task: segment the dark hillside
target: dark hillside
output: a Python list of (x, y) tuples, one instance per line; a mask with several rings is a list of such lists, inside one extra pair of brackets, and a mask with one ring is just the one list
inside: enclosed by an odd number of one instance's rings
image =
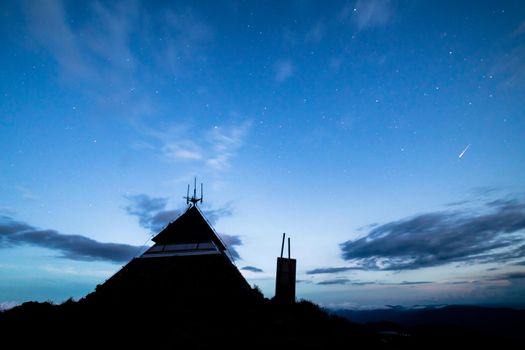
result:
[(206, 303), (184, 307), (169, 305), (161, 307), (160, 303), (104, 305), (100, 303), (92, 304), (88, 298), (77, 302), (70, 301), (60, 305), (30, 302), (0, 314), (0, 325), (3, 335), (3, 341), (23, 345), (37, 343), (41, 346), (68, 346), (72, 339), (81, 340), (82, 344), (94, 346), (101, 344), (124, 346), (132, 346), (140, 344), (165, 347), (190, 346), (200, 348), (219, 343), (229, 348), (272, 346), (314, 347), (337, 346), (350, 343), (379, 347), (382, 343), (380, 337), (376, 336), (365, 327), (353, 324), (342, 318), (330, 315), (315, 305), (305, 301), (290, 305), (281, 305), (260, 297), (259, 301), (251, 304), (229, 304), (218, 301), (216, 307)]

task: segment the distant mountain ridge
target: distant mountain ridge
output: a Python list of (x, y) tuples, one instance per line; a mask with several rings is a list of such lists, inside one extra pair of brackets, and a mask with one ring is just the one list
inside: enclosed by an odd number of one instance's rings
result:
[(525, 327), (525, 310), (509, 308), (459, 305), (449, 305), (447, 306), (419, 306), (415, 308), (391, 307), (387, 309), (363, 310), (334, 309), (329, 311), (334, 314), (345, 318), (352, 322), (366, 324), (381, 332), (397, 332), (409, 334), (428, 334), (442, 332), (444, 328), (451, 334), (469, 334), (475, 337), (488, 337), (502, 339), (514, 342), (519, 340), (523, 341), (523, 331)]

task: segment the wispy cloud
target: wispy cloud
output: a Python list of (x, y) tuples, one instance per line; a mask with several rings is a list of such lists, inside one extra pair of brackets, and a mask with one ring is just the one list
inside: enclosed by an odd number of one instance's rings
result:
[(364, 286), (370, 285), (391, 286), (412, 286), (428, 284), (434, 283), (430, 281), (413, 281), (391, 282), (369, 281), (358, 281), (352, 280), (345, 278), (339, 278), (337, 279), (332, 279), (321, 281), (316, 284), (321, 285), (341, 285)]
[(397, 284), (400, 285), (418, 285), (434, 283), (430, 281), (404, 281), (400, 283)]
[(351, 283), (351, 280), (350, 280), (346, 278), (341, 278), (337, 279), (333, 279), (321, 281), (316, 284), (318, 285), (345, 285)]
[(355, 26), (358, 31), (386, 25), (393, 17), (395, 12), (393, 2), (390, 0), (359, 0), (354, 4), (347, 3), (341, 10), (338, 15), (339, 21), (345, 22), (350, 21)]
[(223, 170), (228, 168), (231, 160), (235, 153), (241, 146), (246, 136), (251, 125), (251, 122), (245, 122), (241, 124), (233, 126), (229, 128), (214, 127), (209, 134), (209, 138), (211, 146), (209, 154), (206, 161), (206, 164), (213, 169), (218, 170)]
[(472, 202), (471, 200), (460, 200), (458, 201), (453, 201), (445, 204), (445, 206), (449, 207), (462, 206), (468, 204)]
[(259, 268), (252, 266), (245, 266), (240, 269), (242, 270), (258, 273), (263, 272), (263, 270)]
[(59, 266), (45, 265), (38, 268), (41, 270), (50, 273), (54, 274), (76, 276), (80, 276), (102, 278), (106, 278), (115, 272), (111, 270), (91, 269), (78, 269), (72, 266)]
[[(158, 112), (163, 104), (148, 87), (151, 82), (164, 83), (176, 77), (188, 77), (195, 64), (206, 62), (207, 43), (214, 38), (214, 30), (200, 15), (189, 7), (182, 7), (176, 4), (168, 6), (159, 13), (138, 1), (93, 2), (82, 8), (82, 16), (73, 17), (61, 0), (51, 0), (44, 2), (23, 1), (22, 5), (30, 45), (46, 51), (55, 61), (63, 81), (75, 84), (75, 88), (81, 86), (84, 92), (94, 101), (129, 121), (145, 139), (153, 138), (154, 142), (147, 143), (148, 147), (170, 160), (196, 162), (214, 171), (228, 169), (234, 156), (241, 146), (252, 124), (248, 121), (210, 127), (206, 130), (189, 124), (186, 116), (170, 116), (170, 125), (152, 126), (164, 119)], [(285, 79), (290, 73), (284, 71), (280, 74)], [(146, 51), (141, 47), (149, 47)]]
[(512, 88), (519, 88), (524, 87), (522, 83), (525, 78), (525, 45), (519, 44), (512, 48), (496, 55), (493, 59), (493, 62), (489, 74), (495, 77), (500, 83), (500, 87), (505, 89)]
[(66, 12), (61, 1), (57, 0), (52, 0), (45, 2), (22, 1), (22, 3), (26, 19), (31, 44), (41, 46), (45, 48), (53, 55), (59, 66), (63, 75), (69, 78), (82, 77), (86, 78), (94, 75), (89, 63), (85, 59), (86, 56), (82, 54), (77, 35), (71, 29), (66, 16)]
[(195, 143), (189, 140), (180, 140), (182, 141), (166, 143), (163, 147), (163, 152), (169, 159), (184, 160), (201, 160), (204, 156), (199, 146)]
[[(63, 76), (68, 80), (83, 79), (96, 84), (93, 90), (103, 88), (105, 92), (123, 88), (129, 89), (137, 79), (145, 80), (143, 75), (153, 76), (157, 79), (165, 79), (166, 68), (173, 74), (182, 73), (181, 65), (189, 65), (201, 55), (206, 46), (202, 45), (213, 37), (213, 29), (189, 7), (178, 9), (168, 7), (159, 15), (150, 10), (146, 10), (144, 4), (138, 1), (91, 2), (82, 8), (83, 14), (82, 20), (74, 21), (62, 0), (50, 0), (45, 2), (23, 1), (22, 6), (26, 21), (30, 42), (45, 49), (54, 57)], [(142, 57), (146, 54), (140, 48), (145, 46), (150, 47), (153, 57)], [(161, 40), (153, 40), (155, 34), (161, 36)], [(163, 76), (154, 72), (164, 72)]]
[[(130, 121), (157, 118), (162, 104), (151, 90), (152, 80), (156, 85), (164, 83), (176, 77), (188, 76), (196, 62), (205, 62), (206, 43), (213, 37), (213, 29), (189, 7), (181, 8), (177, 5), (168, 6), (159, 13), (138, 1), (91, 2), (80, 8), (82, 13), (73, 15), (62, 0), (50, 0), (45, 2), (23, 1), (21, 6), (24, 12), (29, 45), (45, 51), (56, 63), (61, 80), (84, 93), (101, 108), (109, 108), (112, 114)], [(199, 151), (184, 144), (176, 145), (164, 144), (161, 151), (170, 156), (189, 159), (199, 159)]]
[[(155, 60), (158, 65), (168, 67), (172, 74), (179, 75), (184, 73), (185, 69), (193, 61), (201, 61), (206, 59), (204, 54), (205, 44), (213, 38), (214, 34), (213, 28), (201, 18), (190, 8), (185, 8), (178, 11), (168, 10), (161, 19), (163, 24), (160, 31), (166, 38), (155, 56)], [(149, 18), (149, 22), (156, 22), (159, 20)]]
[(522, 20), (520, 23), (513, 32), (512, 35), (515, 36), (519, 36), (525, 34), (525, 20)]
[(328, 267), (324, 268), (319, 268), (311, 270), (306, 271), (306, 274), (311, 274), (309, 275), (318, 274), (331, 274), (349, 271), (352, 270), (360, 270), (363, 268), (359, 267)]
[(410, 218), (392, 222), (374, 228), (364, 237), (342, 243), (341, 247), (344, 259), (358, 264), (365, 270), (407, 270), (447, 264), (455, 262), (464, 263), (478, 263), (503, 262), (515, 260), (525, 257), (525, 238), (522, 233), (525, 228), (525, 204), (519, 200), (502, 199), (489, 202), (482, 208), (478, 208), (477, 212), (471, 211), (450, 211), (421, 214)]
[(128, 261), (139, 251), (140, 247), (125, 244), (111, 243), (102, 243), (81, 235), (70, 235), (62, 234), (54, 230), (41, 230), (23, 222), (17, 221), (3, 214), (0, 218), (0, 248), (23, 245), (30, 245), (37, 246), (57, 251), (61, 253), (60, 257), (73, 260), (92, 261), (106, 261), (116, 263), (120, 263)]
[(39, 197), (31, 190), (23, 186), (16, 185), (15, 188), (20, 194), (23, 199), (29, 201), (35, 201), (39, 199)]
[(523, 91), (525, 76), (525, 46), (524, 42), (525, 32), (525, 20), (522, 20), (517, 26), (505, 39), (502, 44), (495, 48), (493, 56), (488, 59), (489, 64), (488, 73), (498, 84), (501, 89), (521, 89)]
[(311, 43), (316, 44), (320, 42), (325, 37), (327, 29), (327, 27), (324, 21), (323, 20), (319, 20), (314, 24), (306, 34), (305, 37), (305, 42), (307, 43)]
[(67, 81), (75, 81), (79, 79), (87, 83), (96, 84), (90, 92), (94, 92), (103, 87), (105, 92), (112, 90), (107, 88), (110, 84), (113, 90), (121, 87), (124, 82), (129, 83), (131, 78), (134, 74), (137, 62), (130, 48), (132, 30), (135, 28), (140, 13), (138, 9), (139, 4), (135, 1), (104, 4), (95, 1), (85, 8), (88, 16), (87, 23), (77, 23), (73, 27), (73, 22), (62, 1), (58, 0), (52, 0), (44, 2), (23, 1), (22, 6), (25, 14), (30, 43), (45, 49), (54, 57), (62, 77)]
[(278, 83), (282, 83), (284, 82), (291, 77), (292, 77), (296, 70), (296, 68), (292, 61), (288, 59), (284, 60), (281, 60), (275, 63), (274, 67), (275, 79)]
[(187, 126), (168, 127), (164, 126), (155, 127), (143, 125), (137, 125), (137, 129), (145, 136), (152, 139), (152, 143), (148, 143), (152, 150), (160, 152), (167, 160), (177, 162), (192, 162), (212, 171), (225, 171), (230, 168), (232, 160), (245, 142), (252, 124), (250, 120), (246, 120), (235, 124), (221, 125), (216, 125), (206, 130), (201, 130)]

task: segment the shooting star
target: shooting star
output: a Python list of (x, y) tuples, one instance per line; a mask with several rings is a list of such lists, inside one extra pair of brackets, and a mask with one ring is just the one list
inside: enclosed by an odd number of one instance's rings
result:
[(459, 154), (458, 158), (460, 158), (460, 160), (469, 148), (470, 146), (470, 144), (468, 144), (463, 151)]

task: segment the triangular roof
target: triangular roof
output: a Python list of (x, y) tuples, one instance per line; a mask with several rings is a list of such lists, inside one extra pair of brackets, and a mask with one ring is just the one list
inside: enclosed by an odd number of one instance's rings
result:
[(181, 215), (174, 221), (169, 224), (158, 234), (151, 240), (158, 244), (172, 244), (195, 243), (201, 243), (213, 241), (218, 248), (223, 252), (226, 248), (223, 243), (196, 205), (192, 205)]
[(174, 221), (169, 224), (158, 234), (152, 239), (156, 244), (150, 248), (140, 257), (144, 258), (191, 255), (216, 254), (225, 253), (226, 247), (215, 231), (195, 204), (193, 204), (181, 215)]

